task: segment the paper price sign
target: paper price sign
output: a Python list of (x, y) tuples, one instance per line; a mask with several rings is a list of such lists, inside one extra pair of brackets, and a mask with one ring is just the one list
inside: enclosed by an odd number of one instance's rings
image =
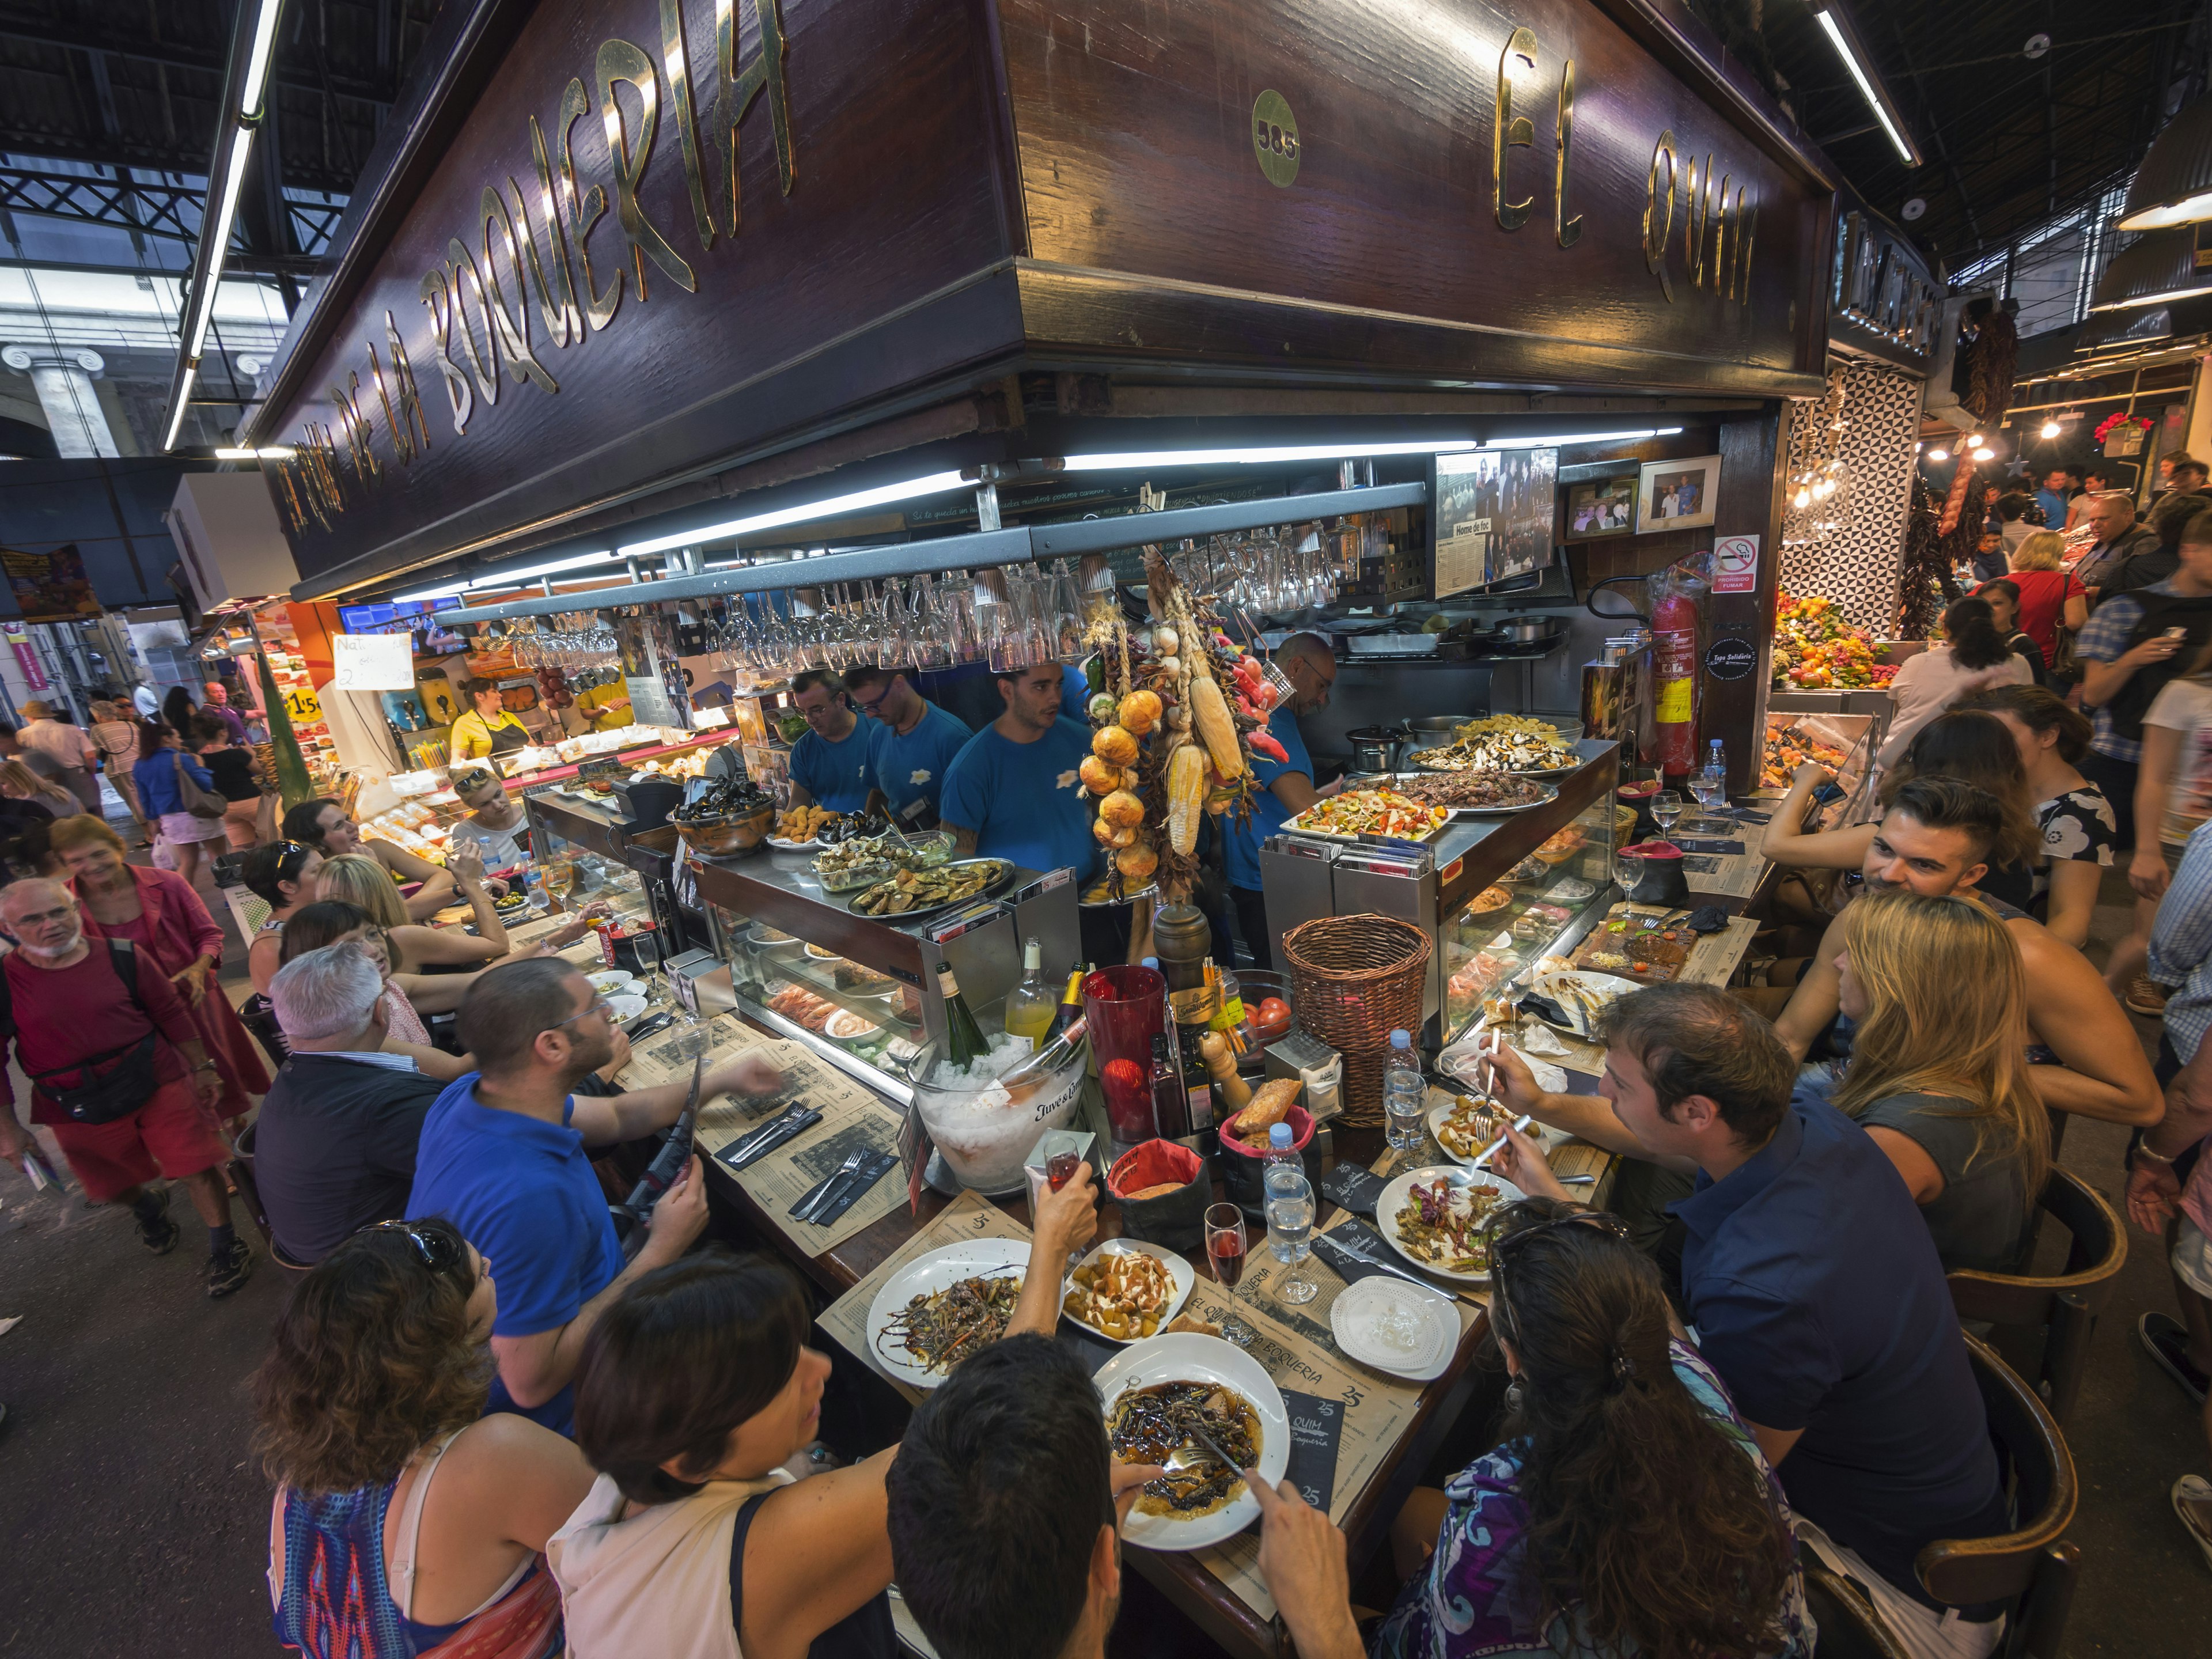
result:
[(1717, 593), (1755, 592), (1760, 539), (1756, 534), (1716, 538), (1713, 549), (1713, 592)]
[(334, 674), (332, 683), (338, 689), (350, 690), (410, 690), (415, 687), (411, 635), (404, 632), (364, 635), (341, 634), (331, 635)]
[(296, 722), (311, 722), (322, 719), (322, 710), (318, 696), (312, 689), (300, 688), (287, 692), (284, 696), (284, 705), (290, 718)]

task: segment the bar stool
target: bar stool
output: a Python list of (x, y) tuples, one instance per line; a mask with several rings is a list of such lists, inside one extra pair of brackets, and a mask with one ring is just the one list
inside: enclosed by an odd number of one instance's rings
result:
[(1857, 1586), (1821, 1565), (1807, 1552), (1802, 1557), (1805, 1594), (1808, 1609), (1819, 1630), (1814, 1659), (1905, 1659), (1905, 1656), (1875, 1613), (1871, 1603)]
[(2037, 1205), (2066, 1229), (2071, 1237), (2063, 1273), (2046, 1279), (1959, 1270), (1946, 1276), (1960, 1319), (2007, 1327), (2048, 1328), (2033, 1380), (2044, 1394), (2052, 1419), (2063, 1427), (2080, 1390), (2098, 1317), (2117, 1288), (2117, 1277), (2126, 1260), (2127, 1241), (2118, 1217), (2101, 1194), (2065, 1170), (2052, 1167)]
[(2077, 1485), (2073, 1462), (2057, 1425), (2035, 1390), (1986, 1345), (1969, 1335), (1965, 1339), (2017, 1524), (2015, 1531), (1987, 1538), (1935, 1540), (1923, 1548), (1915, 1562), (1917, 1577), (1930, 1596), (1950, 1607), (2003, 1601), (2010, 1620), (1998, 1653), (2004, 1659), (2057, 1659), (2079, 1571), (2080, 1547), (2063, 1537), (2076, 1509)]

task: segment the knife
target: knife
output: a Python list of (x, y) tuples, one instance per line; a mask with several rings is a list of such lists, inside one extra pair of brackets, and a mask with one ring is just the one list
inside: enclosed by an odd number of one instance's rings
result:
[(831, 1176), (819, 1196), (796, 1218), (819, 1228), (832, 1224), (898, 1162), (894, 1155), (878, 1151), (868, 1153), (851, 1170), (840, 1171)]
[(721, 1159), (733, 1170), (742, 1170), (821, 1120), (823, 1115), (806, 1107), (803, 1102), (795, 1101), (775, 1118), (740, 1139), (721, 1152)]
[(1329, 1234), (1316, 1233), (1311, 1240), (1313, 1249), (1328, 1256), (1323, 1248), (1372, 1268), (1396, 1276), (1407, 1282), (1430, 1289), (1437, 1288), (1412, 1272), (1382, 1261), (1344, 1243)]

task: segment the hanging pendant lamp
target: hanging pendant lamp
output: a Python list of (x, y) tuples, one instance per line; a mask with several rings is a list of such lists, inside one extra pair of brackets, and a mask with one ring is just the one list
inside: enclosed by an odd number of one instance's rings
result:
[(2191, 228), (2183, 227), (2147, 234), (2113, 257), (2095, 287), (2090, 308), (2091, 313), (2119, 311), (2212, 293), (2212, 269), (2199, 270), (2197, 262), (2197, 234)]
[(2212, 220), (2212, 98), (2203, 98), (2181, 110), (2155, 137), (2131, 182), (2118, 228), (2126, 231), (2142, 231)]

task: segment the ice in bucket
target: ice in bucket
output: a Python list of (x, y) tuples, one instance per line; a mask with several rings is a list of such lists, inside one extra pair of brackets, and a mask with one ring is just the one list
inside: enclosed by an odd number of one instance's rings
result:
[(1060, 1065), (1024, 1075), (1010, 1087), (1002, 1079), (1034, 1055), (1030, 1040), (1017, 1036), (994, 1038), (988, 1055), (962, 1069), (945, 1066), (942, 1041), (927, 1046), (914, 1066), (913, 1103), (951, 1174), (965, 1186), (979, 1191), (999, 1192), (1022, 1188), (1024, 1159), (1044, 1130), (1064, 1127), (1080, 1108), (1086, 1048), (1079, 1042)]

